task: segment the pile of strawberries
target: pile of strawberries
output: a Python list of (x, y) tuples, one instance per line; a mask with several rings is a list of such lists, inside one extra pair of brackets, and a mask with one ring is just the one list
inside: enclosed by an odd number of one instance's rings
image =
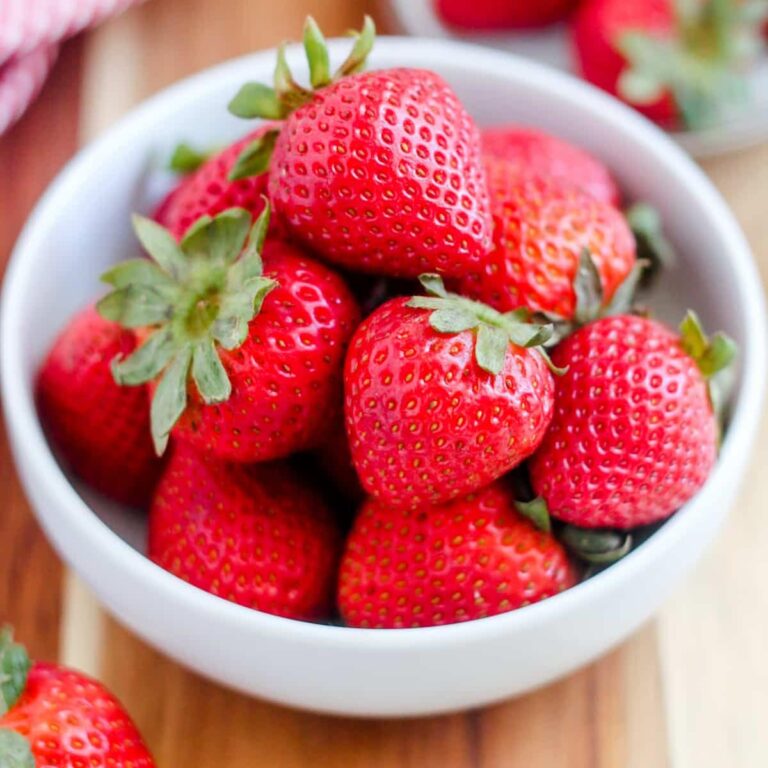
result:
[[(572, 587), (591, 565), (610, 562), (628, 551), (631, 530), (666, 519), (699, 489), (716, 461), (719, 428), (708, 384), (734, 355), (733, 342), (720, 334), (708, 340), (692, 312), (678, 334), (630, 307), (644, 265), (636, 250), (665, 243), (647, 225), (636, 243), (611, 174), (595, 157), (539, 131), (510, 126), (480, 131), (449, 86), (434, 72), (406, 68), (362, 72), (375, 32), (367, 19), (347, 58), (333, 75), (323, 35), (310, 18), (303, 33), (312, 87), (297, 84), (280, 49), (273, 87), (248, 82), (229, 105), (239, 117), (266, 119), (246, 137), (207, 159), (181, 147), (175, 160), (188, 171), (150, 219), (135, 215), (133, 225), (144, 252), (102, 276), (112, 291), (73, 319), (55, 343), (38, 374), (40, 414), (65, 463), (88, 484), (117, 500), (149, 509), (149, 556), (160, 566), (203, 590), (251, 608), (293, 618), (341, 622), (354, 627), (415, 627), (471, 620), (519, 608)], [(652, 211), (636, 207), (632, 219), (653, 223)]]
[(728, 109), (742, 105), (749, 90), (744, 76), (754, 66), (760, 49), (764, 47), (768, 6), (767, 0), (695, 0), (691, 3), (675, 0), (469, 0), (434, 0), (435, 10), (448, 25), (460, 31), (529, 29), (567, 20), (575, 70), (587, 80), (634, 107), (651, 119), (668, 128), (705, 128), (722, 122)]

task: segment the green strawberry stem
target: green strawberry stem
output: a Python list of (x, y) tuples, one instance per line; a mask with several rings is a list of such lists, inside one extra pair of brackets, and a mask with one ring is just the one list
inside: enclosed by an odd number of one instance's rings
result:
[(591, 564), (602, 565), (613, 563), (625, 556), (631, 550), (633, 542), (631, 533), (602, 529), (586, 529), (566, 524), (560, 531), (559, 538), (565, 546), (579, 558)]
[(479, 366), (487, 372), (497, 376), (503, 369), (509, 344), (526, 348), (537, 348), (553, 372), (562, 375), (563, 370), (555, 367), (542, 345), (552, 336), (553, 326), (530, 323), (527, 309), (501, 313), (486, 305), (447, 291), (440, 276), (436, 274), (423, 274), (418, 278), (428, 295), (412, 297), (407, 303), (410, 308), (431, 310), (430, 324), (433, 329), (443, 334), (455, 334), (470, 330), (476, 333), (475, 358)]
[[(376, 30), (372, 18), (366, 15), (362, 29), (358, 32), (353, 33), (354, 41), (350, 53), (335, 73), (331, 74), (329, 54), (326, 41), (319, 27), (311, 16), (307, 17), (304, 28), (303, 43), (309, 69), (311, 87), (306, 88), (296, 82), (287, 61), (285, 43), (279, 47), (272, 87), (256, 82), (249, 82), (243, 85), (228, 106), (230, 112), (236, 116), (247, 119), (283, 120), (294, 111), (312, 100), (316, 90), (325, 87), (342, 78), (359, 72), (364, 66), (375, 40)], [(275, 129), (266, 133), (245, 147), (229, 174), (230, 181), (262, 173), (268, 168), (275, 141), (279, 131)]]
[(673, 3), (676, 16), (676, 31), (671, 35), (661, 36), (639, 30), (625, 29), (616, 41), (616, 45), (627, 61), (627, 67), (619, 81), (619, 93), (628, 102), (640, 106), (655, 103), (667, 93), (671, 94), (686, 126), (690, 128), (700, 128), (715, 124), (724, 106), (745, 101), (748, 93), (743, 70), (758, 50), (761, 43), (762, 25), (766, 16), (766, 6), (763, 0), (747, 0), (741, 3), (730, 0), (707, 0), (700, 2), (677, 1)]
[(4, 627), (0, 632), (0, 717), (4, 715), (18, 700), (25, 688), (30, 666), (30, 661), (25, 647), (14, 642), (12, 628)]
[(35, 768), (35, 761), (28, 740), (21, 735), (13, 731), (0, 728), (0, 768)]
[(264, 276), (260, 254), (266, 235), (270, 213), (266, 198), (264, 210), (253, 225), (249, 211), (233, 207), (213, 217), (203, 216), (192, 225), (179, 243), (159, 224), (140, 216), (134, 216), (133, 224), (137, 236), (152, 260), (134, 259), (119, 264), (102, 275), (102, 280), (114, 288), (96, 306), (101, 315), (127, 328), (149, 328), (150, 332), (143, 344), (128, 357), (113, 361), (112, 372), (117, 384), (134, 386), (158, 379), (150, 410), (152, 435), (157, 453), (162, 454), (166, 447), (171, 429), (186, 409), (189, 378), (206, 404), (225, 402), (231, 394), (231, 384), (219, 356), (219, 349), (235, 350), (247, 339), (249, 323), (259, 312), (265, 297), (277, 284)]

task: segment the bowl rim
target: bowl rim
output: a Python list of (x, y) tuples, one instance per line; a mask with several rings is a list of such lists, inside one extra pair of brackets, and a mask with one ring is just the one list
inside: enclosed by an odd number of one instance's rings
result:
[[(33, 385), (25, 381), (22, 346), (17, 332), (25, 309), (21, 287), (28, 282), (45, 235), (48, 214), (73, 193), (118, 146), (130, 144), (133, 137), (145, 133), (164, 114), (171, 114), (180, 106), (220, 90), (223, 81), (239, 82), (244, 72), (273, 64), (275, 48), (232, 59), (178, 81), (142, 102), (74, 156), (46, 190), (29, 217), (9, 259), (0, 306), (0, 383), (11, 445), (17, 464), (23, 463), (58, 502), (58, 525), (67, 525), (81, 538), (83, 551), (101, 551), (122, 573), (156, 596), (229, 627), (236, 625), (255, 634), (297, 638), (317, 645), (398, 652), (464, 644), (483, 637), (500, 636), (545, 624), (558, 614), (576, 611), (641, 574), (651, 563), (674, 552), (689, 529), (707, 517), (707, 498), (737, 475), (759, 427), (754, 415), (754, 403), (762, 403), (766, 381), (768, 337), (762, 284), (749, 247), (729, 208), (701, 169), (659, 129), (627, 107), (572, 76), (505, 52), (451, 40), (404, 37), (379, 37), (372, 57), (374, 68), (378, 57), (423, 63), (469, 58), (476, 68), (506, 70), (556, 99), (576, 102), (582, 111), (596, 113), (625, 135), (629, 134), (685, 181), (690, 195), (706, 210), (727, 244), (738, 293), (740, 311), (749, 321), (750, 331), (742, 350), (741, 382), (734, 403), (730, 425), (716, 466), (701, 491), (637, 549), (610, 568), (564, 592), (523, 609), (463, 623), (392, 631), (343, 627), (287, 619), (240, 606), (203, 591), (164, 571), (114, 533), (89, 507), (68, 480), (49, 448), (34, 403)], [(349, 41), (331, 40), (331, 55), (339, 55)], [(297, 56), (297, 46), (290, 47), (289, 57)], [(44, 525), (43, 513), (35, 514)]]

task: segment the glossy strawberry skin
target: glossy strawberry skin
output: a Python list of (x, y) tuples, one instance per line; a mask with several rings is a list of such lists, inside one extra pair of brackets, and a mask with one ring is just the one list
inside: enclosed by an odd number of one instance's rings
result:
[(233, 351), (220, 350), (220, 357), (232, 384), (232, 394), (226, 402), (216, 405), (205, 405), (193, 386), (189, 392), (189, 406), (172, 432), (175, 436), (223, 460), (246, 462), (271, 460), (314, 447), (338, 414), (338, 402), (345, 349), (359, 319), (358, 308), (342, 279), (325, 266), (305, 256), (300, 250), (279, 241), (268, 241), (263, 252), (265, 275), (278, 281), (279, 285), (268, 294), (259, 313), (250, 323), (248, 337), (241, 347)]
[(567, 373), (556, 381), (556, 412), (544, 441), (530, 463), (531, 478), (536, 492), (545, 499), (553, 516), (579, 526), (629, 529), (667, 518), (696, 493), (706, 479), (716, 459), (717, 427), (708, 396), (707, 386), (693, 359), (684, 352), (676, 335), (655, 321), (629, 316), (618, 316), (598, 320), (579, 330), (553, 350), (555, 364), (568, 367)]
[[(160, 204), (153, 217), (179, 239), (196, 220), (204, 215), (214, 216), (229, 208), (238, 207), (249, 210), (255, 218), (263, 209), (263, 199), (267, 194), (267, 173), (234, 181), (228, 180), (228, 175), (243, 149), (252, 142), (274, 127), (275, 123), (267, 123), (210, 158), (191, 174), (182, 178), (178, 184)], [(277, 222), (273, 222), (273, 229), (277, 230)]]
[(391, 506), (412, 508), (428, 503), (439, 503), (477, 490), (524, 460), (539, 444), (552, 416), (554, 387), (551, 374), (538, 351), (509, 346), (501, 373), (495, 376), (480, 369), (474, 356), (475, 334), (469, 330), (450, 336), (431, 329), (428, 312), (407, 307), (407, 299), (400, 297), (382, 306), (360, 325), (350, 346), (345, 369), (345, 414), (353, 460), (365, 491)]
[(336, 524), (322, 497), (286, 464), (274, 463), (252, 465), (228, 464), (203, 457), (188, 446), (177, 444), (155, 494), (150, 513), (149, 556), (158, 565), (197, 587), (243, 606), (278, 615), (299, 619), (325, 618), (329, 613), (341, 539)]
[(90, 306), (76, 315), (55, 341), (42, 365), (37, 377), (37, 399), (42, 420), (51, 439), (75, 474), (97, 490), (118, 501), (137, 506), (147, 503), (162, 466), (155, 455), (149, 431), (149, 402), (146, 387), (124, 388), (116, 385), (109, 365), (114, 358), (127, 355), (135, 348), (136, 340), (132, 332), (100, 317)]
[(562, 179), (582, 188), (598, 200), (618, 207), (620, 203), (620, 192), (607, 167), (598, 159), (575, 145), (537, 129), (512, 124), (483, 129), (481, 136), (484, 155), (495, 157), (514, 165), (517, 174)]
[(459, 29), (470, 30), (490, 30), (539, 27), (564, 19), (577, 5), (577, 0), (519, 0), (435, 0), (436, 9), (438, 14), (444, 22)]
[(348, 539), (340, 571), (338, 601), (341, 613), (348, 626), (386, 628), (433, 626), (478, 619), (516, 609), (551, 596), (576, 584), (576, 573), (561, 545), (550, 535), (538, 530), (515, 510), (513, 494), (504, 481), (498, 481), (475, 493), (440, 506), (427, 506), (412, 510), (395, 510), (371, 498), (365, 502)]
[(77, 672), (50, 663), (37, 663), (31, 668), (26, 689), (19, 700), (10, 711), (0, 718), (0, 728), (14, 731), (28, 739), (37, 768), (80, 768), (87, 766), (102, 768), (154, 768), (154, 761), (135, 726), (118, 701), (99, 683)]
[[(669, 38), (676, 35), (676, 25), (673, 0), (594, 0), (584, 0), (574, 18), (573, 27), (573, 44), (578, 69), (585, 79), (616, 97), (622, 99), (618, 89), (619, 78), (627, 66), (627, 61), (617, 47), (617, 42), (625, 31), (645, 32), (654, 37)], [(631, 105), (650, 119), (662, 125), (671, 126), (678, 122), (679, 112), (671, 93), (667, 91), (658, 101), (647, 105)]]
[(270, 191), (275, 211), (281, 215), (292, 235), (332, 262), (360, 271), (412, 278), (424, 272), (458, 274), (481, 260), (491, 242), (491, 225), (485, 180), (479, 152), (479, 134), (473, 121), (446, 83), (433, 73), (420, 70), (396, 69), (370, 72), (347, 77), (319, 91), (310, 103), (291, 113), (278, 137), (271, 163)]
[(501, 160), (489, 158), (487, 164), (495, 226), (494, 247), (485, 260), (481, 270), (467, 271), (456, 283), (458, 291), (502, 311), (526, 307), (534, 311), (546, 311), (568, 319), (573, 317), (576, 304), (573, 282), (582, 250), (588, 248), (600, 275), (606, 302), (610, 299), (617, 287), (627, 276), (636, 262), (636, 248), (634, 238), (622, 214), (612, 206), (596, 200), (583, 190), (564, 181), (519, 175), (514, 167)]

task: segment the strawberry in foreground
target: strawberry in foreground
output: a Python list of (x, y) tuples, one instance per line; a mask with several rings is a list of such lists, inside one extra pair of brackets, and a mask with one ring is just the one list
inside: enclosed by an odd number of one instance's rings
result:
[(541, 27), (563, 19), (576, 7), (578, 0), (496, 0), (433, 0), (438, 14), (444, 22), (458, 29), (467, 30), (497, 30), (519, 28)]
[(554, 386), (543, 349), (534, 349), (549, 338), (552, 328), (526, 323), (520, 313), (501, 314), (491, 308), (446, 292), (438, 276), (426, 275), (420, 279), (431, 296), (393, 299), (378, 309), (360, 325), (350, 346), (345, 369), (345, 414), (352, 456), (364, 490), (390, 506), (411, 508), (444, 501), (472, 492), (504, 474), (534, 451), (542, 440), (552, 415)]
[(169, 230), (178, 241), (201, 216), (214, 216), (229, 208), (238, 207), (249, 211), (254, 218), (261, 214), (267, 192), (267, 173), (232, 181), (228, 176), (244, 148), (274, 129), (274, 124), (270, 123), (260, 127), (209, 158), (203, 159), (200, 165), (182, 178), (178, 184), (160, 204), (154, 215), (155, 220)]
[(277, 463), (252, 465), (228, 464), (203, 457), (185, 444), (174, 445), (167, 468), (158, 486), (150, 512), (149, 555), (152, 560), (173, 574), (202, 589), (238, 604), (270, 613), (300, 619), (317, 619), (329, 614), (341, 540), (338, 527), (320, 494), (287, 465)]
[(145, 387), (127, 390), (115, 384), (109, 365), (115, 356), (131, 354), (136, 346), (135, 334), (99, 316), (93, 308), (87, 308), (76, 315), (55, 341), (42, 365), (37, 377), (37, 398), (42, 420), (49, 435), (74, 473), (100, 492), (120, 502), (140, 506), (147, 502), (162, 466), (154, 453), (149, 432), (149, 400)]
[(603, 318), (581, 328), (554, 349), (553, 362), (567, 369), (557, 380), (555, 414), (544, 441), (529, 463), (533, 489), (544, 499), (551, 515), (577, 526), (628, 529), (666, 519), (697, 492), (706, 479), (717, 457), (718, 427), (706, 382), (731, 361), (736, 351), (733, 342), (722, 334), (707, 340), (694, 314), (687, 314), (679, 336), (653, 320), (625, 315)]
[(454, 93), (440, 77), (430, 71), (402, 68), (360, 73), (374, 40), (374, 24), (368, 17), (351, 53), (332, 78), (325, 40), (311, 17), (306, 24), (304, 42), (310, 69), (312, 90), (295, 83), (280, 48), (273, 89), (259, 83), (246, 83), (230, 105), (231, 112), (240, 116), (284, 120), (284, 124), (245, 149), (231, 177), (238, 178), (270, 169), (269, 191), (272, 203), (293, 236), (329, 260), (356, 270), (412, 278), (426, 271), (457, 275), (481, 261), (491, 242), (491, 223), (477, 127)]
[(339, 577), (338, 604), (346, 624), (356, 627), (389, 628), (431, 626), (473, 620), (519, 608), (561, 592), (577, 583), (576, 573), (561, 545), (548, 533), (541, 531), (515, 509), (514, 495), (504, 481), (498, 481), (475, 493), (440, 506), (426, 506), (411, 510), (397, 510), (370, 498), (363, 506), (346, 545)]
[(597, 200), (578, 187), (562, 179), (538, 177), (518, 173), (516, 165), (490, 156), (486, 162), (495, 224), (494, 249), (486, 256), (481, 269), (466, 270), (457, 282), (458, 292), (486, 303), (503, 312), (525, 307), (532, 311), (554, 314), (566, 320), (573, 319), (577, 301), (574, 285), (581, 253), (588, 248), (600, 276), (603, 296), (608, 303), (621, 283), (629, 276), (636, 264), (636, 250), (634, 238), (622, 214), (611, 205)]
[(482, 130), (482, 147), (485, 155), (498, 158), (513, 165), (517, 174), (562, 179), (582, 188), (596, 199), (604, 203), (618, 206), (620, 202), (620, 193), (616, 183), (605, 165), (595, 157), (578, 147), (538, 129), (515, 125), (505, 125)]
[(117, 768), (154, 768), (154, 762), (133, 722), (117, 700), (99, 683), (78, 672), (50, 663), (31, 663), (23, 647), (13, 642), (10, 630), (0, 631), (0, 765), (4, 768), (33, 768), (37, 767), (80, 768), (87, 766)]
[(633, 106), (648, 117), (667, 127), (701, 128), (716, 123), (725, 108), (745, 99), (746, 89), (743, 74), (760, 46), (760, 19), (765, 17), (766, 7), (762, 2), (723, 0), (705, 0), (689, 3), (665, 0), (584, 0), (574, 19), (573, 35), (578, 67), (585, 78)]
[(269, 460), (312, 447), (335, 417), (345, 347), (358, 320), (358, 309), (343, 281), (328, 268), (308, 258), (291, 246), (278, 242), (266, 244), (264, 267), (260, 256), (269, 219), (268, 207), (252, 227), (249, 213), (241, 209), (229, 209), (213, 218), (201, 217), (178, 244), (169, 232), (150, 220), (134, 217), (137, 235), (154, 261), (136, 259), (114, 267), (103, 278), (115, 289), (97, 305), (103, 315), (127, 327), (142, 328), (145, 341), (132, 356), (117, 361), (112, 370), (118, 382), (129, 386), (155, 381), (151, 412), (151, 430), (158, 453), (164, 450), (171, 429), (178, 438), (223, 459), (247, 462)]

